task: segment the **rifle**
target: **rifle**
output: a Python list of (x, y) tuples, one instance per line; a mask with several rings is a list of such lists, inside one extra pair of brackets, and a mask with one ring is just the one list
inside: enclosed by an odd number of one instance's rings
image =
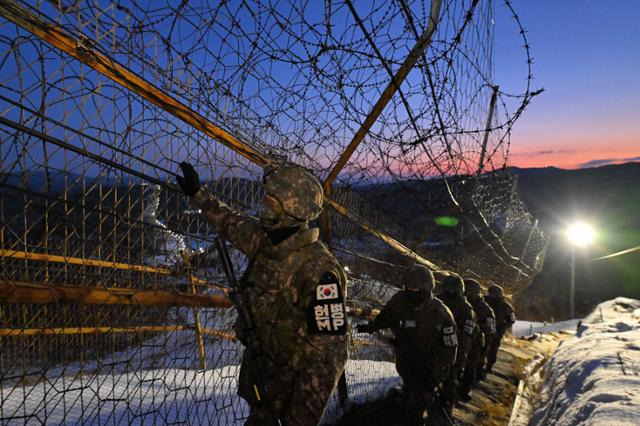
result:
[(229, 297), (236, 309), (241, 330), (242, 330), (245, 349), (249, 358), (252, 362), (250, 368), (251, 386), (259, 403), (267, 406), (273, 419), (275, 425), (282, 426), (283, 422), (279, 418), (269, 394), (267, 386), (267, 370), (264, 353), (261, 340), (256, 327), (252, 312), (249, 307), (250, 305), (244, 285), (237, 280), (234, 274), (233, 267), (225, 244), (220, 237), (215, 237), (215, 244), (221, 259), (222, 266), (230, 288)]

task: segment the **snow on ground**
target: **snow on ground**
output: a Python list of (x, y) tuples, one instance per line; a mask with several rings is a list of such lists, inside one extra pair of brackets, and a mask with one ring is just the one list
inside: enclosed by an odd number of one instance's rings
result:
[(180, 423), (187, 424), (208, 423), (207, 419), (215, 419), (219, 425), (242, 424), (247, 411), (246, 402), (236, 396), (236, 366), (229, 366), (221, 369), (207, 370), (158, 369), (118, 374), (61, 376), (29, 386), (0, 390), (3, 395), (2, 418), (14, 417), (13, 421), (6, 424), (52, 424), (161, 424)]
[[(25, 378), (21, 366), (7, 372), (6, 377), (15, 376), (0, 383), (0, 424), (210, 424), (225, 425), (242, 424), (248, 412), (247, 404), (237, 394), (237, 380), (242, 350), (240, 343), (205, 334), (204, 341), (207, 369), (200, 369), (200, 361), (193, 331), (182, 330), (156, 335), (139, 344), (109, 354), (99, 359), (72, 362), (65, 365), (29, 366)], [(401, 382), (391, 358), (391, 349), (382, 336), (380, 342), (368, 335), (358, 337), (361, 341), (353, 351), (346, 370), (350, 405), (381, 397)], [(235, 318), (234, 310), (200, 309), (200, 320), (203, 326), (219, 330), (230, 331)], [(353, 288), (364, 294), (373, 294), (384, 299), (390, 298), (397, 289), (392, 289), (375, 282), (361, 280)], [(336, 391), (328, 403), (323, 422), (332, 422), (344, 412)], [(174, 309), (169, 316), (178, 324), (193, 324), (195, 320), (193, 309)]]
[(569, 320), (565, 321), (553, 323), (541, 322), (520, 321), (516, 321), (512, 327), (512, 334), (516, 337), (522, 337), (531, 335), (537, 333), (545, 333), (563, 331), (575, 331), (578, 320)]
[[(147, 342), (146, 349), (130, 349), (116, 353), (101, 362), (79, 363), (48, 369), (44, 378), (30, 384), (11, 383), (0, 387), (0, 424), (7, 424), (160, 424), (209, 424), (226, 425), (243, 424), (249, 409), (244, 400), (237, 395), (237, 379), (240, 353), (231, 347), (234, 343), (225, 340), (209, 341), (205, 351), (218, 359), (217, 365), (229, 364), (222, 367), (204, 370), (197, 369), (197, 362), (190, 332), (179, 332), (156, 337)], [(383, 396), (392, 387), (399, 385), (401, 381), (396, 372), (394, 363), (368, 360), (350, 360), (347, 366), (347, 380), (349, 392), (349, 404), (358, 403)], [(336, 391), (328, 403), (324, 422), (332, 422), (343, 413)], [(152, 350), (170, 341), (169, 347), (179, 347), (180, 351), (172, 352)]]
[(576, 335), (562, 342), (547, 365), (540, 403), (531, 420), (531, 425), (556, 425), (560, 426), (579, 425), (640, 425), (640, 301), (626, 298), (618, 298), (599, 305), (579, 326)]
[[(391, 388), (401, 385), (402, 381), (397, 373), (393, 362), (386, 362), (362, 360), (354, 360), (350, 359), (347, 364), (346, 375), (348, 387), (348, 406), (359, 404), (382, 397), (387, 394)], [(345, 411), (347, 407), (343, 408), (339, 406), (337, 391), (334, 391), (333, 395), (329, 401), (323, 418), (321, 424), (331, 423), (337, 420)]]

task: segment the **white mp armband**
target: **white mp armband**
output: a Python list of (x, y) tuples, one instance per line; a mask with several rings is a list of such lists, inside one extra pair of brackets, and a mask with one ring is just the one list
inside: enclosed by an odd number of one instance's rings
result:
[(325, 273), (321, 278), (320, 282), (316, 284), (311, 303), (307, 308), (308, 328), (310, 334), (345, 335), (347, 330), (347, 320), (346, 313), (341, 286), (337, 277), (331, 273)]
[(458, 343), (457, 337), (455, 332), (455, 328), (452, 326), (448, 326), (450, 327), (443, 327), (443, 342), (445, 347), (457, 347)]
[(464, 325), (464, 332), (469, 335), (472, 335), (475, 328), (475, 322), (471, 319), (466, 319)]
[(496, 332), (496, 322), (494, 318), (490, 317), (489, 316), (486, 321), (489, 334), (495, 334)]

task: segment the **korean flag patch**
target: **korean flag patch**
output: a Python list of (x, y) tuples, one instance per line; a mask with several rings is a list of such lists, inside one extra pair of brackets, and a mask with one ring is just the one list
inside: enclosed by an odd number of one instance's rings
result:
[(314, 296), (307, 310), (308, 328), (310, 334), (345, 335), (347, 330), (347, 324), (346, 311), (343, 298), (343, 293), (338, 278), (331, 273), (325, 273), (321, 278), (320, 282), (315, 286)]
[(339, 284), (321, 284), (316, 287), (316, 300), (324, 300), (339, 299)]

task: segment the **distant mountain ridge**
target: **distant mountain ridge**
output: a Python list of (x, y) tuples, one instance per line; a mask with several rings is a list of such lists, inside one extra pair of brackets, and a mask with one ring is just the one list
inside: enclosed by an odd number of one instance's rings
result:
[(640, 163), (627, 163), (619, 165), (610, 165), (588, 169), (566, 170), (553, 167), (526, 169), (511, 167), (506, 169), (518, 176), (519, 183), (518, 187), (524, 201), (531, 213), (549, 226), (557, 226), (568, 220), (580, 217), (600, 222), (602, 218), (608, 217), (612, 208), (624, 210), (620, 215), (630, 219), (636, 219), (640, 216), (637, 209), (640, 209)]
[(592, 259), (640, 244), (640, 163), (627, 163), (577, 170), (566, 170), (553, 167), (526, 169), (511, 167), (507, 169), (518, 176), (518, 189), (524, 202), (532, 215), (538, 219), (550, 240), (544, 267), (531, 286), (517, 296), (517, 306), (524, 315), (533, 319), (567, 318), (568, 312), (571, 248), (563, 232), (571, 222), (581, 220), (591, 223), (596, 230), (597, 238), (592, 246), (576, 251), (576, 306), (578, 314), (587, 313), (598, 303), (618, 296), (637, 297), (640, 293), (640, 253), (634, 253), (602, 261), (590, 261)]

